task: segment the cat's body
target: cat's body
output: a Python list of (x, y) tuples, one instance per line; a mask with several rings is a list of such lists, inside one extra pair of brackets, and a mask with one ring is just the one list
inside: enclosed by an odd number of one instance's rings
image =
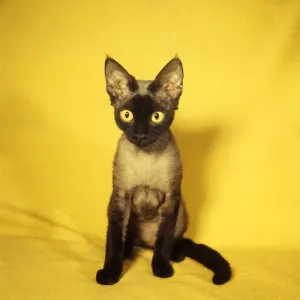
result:
[(213, 282), (218, 285), (230, 280), (231, 272), (228, 262), (216, 251), (202, 244), (197, 244), (182, 237), (188, 226), (188, 219), (181, 191), (182, 167), (179, 151), (173, 136), (170, 130), (182, 91), (183, 71), (181, 61), (177, 58), (172, 59), (161, 71), (153, 81), (138, 81), (113, 59), (107, 57), (105, 65), (105, 70), (107, 90), (114, 108), (116, 125), (124, 132), (119, 141), (113, 164), (113, 189), (108, 209), (108, 223), (106, 253), (104, 268), (97, 273), (97, 282), (101, 284), (114, 284), (119, 280), (123, 266), (123, 260), (131, 255), (134, 245), (144, 246), (154, 250), (152, 268), (154, 275), (163, 278), (173, 276), (173, 270), (169, 260), (179, 262), (187, 256), (201, 263), (214, 272)]
[[(114, 162), (114, 168), (113, 173), (114, 181), (118, 183), (119, 188), (123, 189), (128, 195), (128, 208), (135, 219), (136, 234), (135, 239), (135, 244), (144, 245), (151, 248), (154, 248), (161, 215), (160, 211), (165, 203), (165, 199), (169, 191), (176, 185), (180, 184), (182, 170), (179, 152), (172, 134), (170, 131), (166, 131), (162, 135), (157, 143), (151, 144), (141, 149), (128, 141), (124, 135), (120, 138)], [(175, 228), (174, 237), (176, 238), (182, 235), (187, 229), (187, 215), (183, 200), (181, 200)]]

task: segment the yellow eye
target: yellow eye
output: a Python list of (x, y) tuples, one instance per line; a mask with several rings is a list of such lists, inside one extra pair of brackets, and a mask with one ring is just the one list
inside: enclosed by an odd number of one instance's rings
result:
[(154, 112), (151, 117), (151, 120), (152, 122), (157, 124), (160, 123), (164, 120), (164, 115), (165, 117), (164, 113), (160, 112)]
[(121, 119), (125, 122), (129, 123), (130, 122), (133, 120), (133, 115), (131, 111), (127, 110), (124, 110), (120, 112)]

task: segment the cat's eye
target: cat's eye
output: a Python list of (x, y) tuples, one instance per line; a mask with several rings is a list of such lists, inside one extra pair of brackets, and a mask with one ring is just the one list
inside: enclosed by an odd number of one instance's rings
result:
[(128, 123), (132, 121), (133, 119), (133, 115), (131, 111), (127, 110), (123, 110), (120, 112), (120, 116), (123, 121)]
[(151, 120), (152, 122), (157, 124), (162, 122), (163, 121), (165, 116), (164, 113), (160, 112), (154, 112), (151, 117)]

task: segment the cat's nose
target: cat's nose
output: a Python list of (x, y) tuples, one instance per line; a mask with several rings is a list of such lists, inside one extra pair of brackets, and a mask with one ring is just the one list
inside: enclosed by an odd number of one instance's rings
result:
[(135, 134), (135, 137), (141, 140), (146, 138), (147, 136), (147, 135), (142, 133), (142, 135), (140, 132), (139, 134)]

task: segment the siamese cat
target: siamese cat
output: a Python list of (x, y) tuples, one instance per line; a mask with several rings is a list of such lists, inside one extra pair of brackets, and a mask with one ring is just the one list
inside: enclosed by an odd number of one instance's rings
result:
[(152, 270), (154, 275), (161, 278), (167, 278), (173, 276), (173, 269), (169, 261), (179, 262), (188, 257), (202, 264), (214, 273), (212, 280), (215, 285), (223, 284), (231, 279), (231, 269), (229, 263), (216, 251), (203, 244), (196, 244), (191, 239), (182, 238), (188, 227), (188, 218), (181, 190), (182, 172), (182, 165), (178, 148), (170, 129), (183, 89), (183, 82), (184, 74), (181, 60), (177, 56), (167, 63), (153, 81), (137, 80), (130, 74), (114, 59), (107, 57), (105, 63), (106, 89), (113, 107), (116, 125), (124, 132), (119, 140), (113, 164), (113, 188), (108, 208), (108, 224), (104, 267), (96, 273), (96, 281), (103, 285), (111, 285), (118, 282), (122, 272), (124, 259), (130, 258), (134, 245), (153, 249)]

